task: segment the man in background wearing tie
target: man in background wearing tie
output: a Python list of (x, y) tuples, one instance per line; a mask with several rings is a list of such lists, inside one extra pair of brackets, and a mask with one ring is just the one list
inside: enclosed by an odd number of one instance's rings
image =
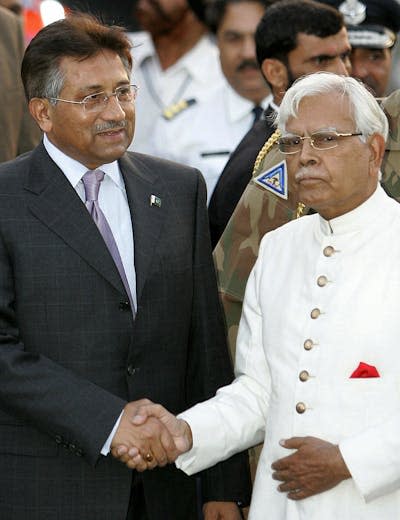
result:
[(186, 98), (164, 111), (164, 118), (158, 121), (153, 132), (151, 149), (155, 155), (180, 162), (200, 169), (206, 181), (208, 200), (231, 153), (242, 138), (263, 113), (271, 98), (268, 87), (257, 64), (254, 36), (257, 26), (265, 11), (268, 0), (217, 0), (204, 9), (203, 17), (216, 35), (221, 65), (226, 81), (215, 89), (211, 80), (209, 96), (200, 98)]
[[(161, 444), (150, 444), (151, 436), (147, 429), (134, 427), (129, 421), (142, 397), (157, 400), (176, 412), (213, 394), (216, 388), (232, 378), (217, 294), (207, 228), (204, 181), (195, 170), (126, 151), (134, 132), (136, 86), (130, 84), (131, 55), (129, 41), (121, 29), (102, 25), (87, 15), (75, 15), (47, 26), (32, 40), (23, 60), (22, 75), (31, 113), (46, 136), (33, 152), (0, 166), (0, 517), (9, 520), (161, 520), (196, 520), (198, 483), (170, 465), (140, 477), (112, 457), (116, 445), (136, 440), (145, 451), (149, 469), (157, 462), (165, 466), (168, 460)], [(201, 474), (201, 501), (206, 502), (204, 518), (240, 519), (237, 502), (247, 503), (249, 496), (246, 458), (242, 455)], [(158, 428), (166, 446), (173, 443), (166, 429)]]

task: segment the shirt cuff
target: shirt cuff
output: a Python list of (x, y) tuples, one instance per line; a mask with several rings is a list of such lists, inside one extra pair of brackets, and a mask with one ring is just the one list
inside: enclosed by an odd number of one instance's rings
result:
[(111, 446), (111, 443), (114, 436), (121, 420), (123, 413), (123, 411), (122, 411), (115, 424), (109, 436), (103, 446), (100, 453), (105, 456), (109, 454)]

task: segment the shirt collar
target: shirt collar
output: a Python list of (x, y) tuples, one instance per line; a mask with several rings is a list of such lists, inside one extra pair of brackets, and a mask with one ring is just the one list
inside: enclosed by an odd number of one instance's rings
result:
[(208, 84), (208, 76), (206, 72), (210, 66), (210, 60), (219, 63), (219, 53), (215, 43), (212, 40), (210, 35), (204, 35), (195, 46), (180, 59), (178, 63), (181, 63), (183, 68), (186, 68), (191, 76), (195, 78), (200, 83)]
[[(44, 147), (51, 158), (61, 170), (75, 189), (81, 180), (82, 176), (88, 171), (88, 168), (74, 159), (67, 155), (54, 145), (48, 138), (46, 134), (44, 134), (43, 141)], [(111, 163), (104, 164), (96, 168), (101, 170), (120, 188), (124, 189), (124, 185), (121, 173), (119, 169), (118, 161), (114, 161)]]
[[(233, 123), (238, 121), (246, 117), (250, 114), (252, 110), (255, 106), (254, 102), (251, 101), (241, 96), (228, 84), (223, 87), (226, 91), (226, 95), (228, 115), (229, 121)], [(271, 96), (267, 96), (260, 104), (264, 109), (268, 106), (271, 98)]]
[(356, 232), (367, 227), (370, 228), (374, 226), (379, 217), (384, 210), (382, 206), (388, 198), (383, 189), (379, 184), (374, 193), (363, 203), (354, 209), (340, 216), (328, 221), (319, 215), (319, 227), (320, 233), (325, 236), (332, 235), (332, 234), (339, 235), (347, 233)]
[[(207, 84), (208, 80), (207, 72), (211, 59), (219, 63), (218, 50), (210, 35), (204, 35), (192, 49), (183, 56), (173, 65), (167, 69), (166, 73), (172, 73), (178, 70), (187, 70), (190, 76), (195, 78), (197, 82)], [(133, 73), (136, 68), (141, 67), (144, 61), (149, 58), (155, 60), (158, 64), (158, 58), (151, 36), (146, 32), (143, 31), (135, 33), (130, 33), (129, 36), (133, 44), (133, 50), (134, 62)]]
[(156, 57), (156, 53), (153, 42), (148, 32), (142, 31), (138, 31), (140, 32), (130, 33), (128, 35), (133, 45), (132, 50), (134, 65), (134, 69), (141, 66), (142, 62), (147, 58)]

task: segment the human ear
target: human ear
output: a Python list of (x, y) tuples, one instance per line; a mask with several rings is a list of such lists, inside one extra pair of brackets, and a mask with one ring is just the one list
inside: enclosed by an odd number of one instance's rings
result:
[(40, 128), (44, 132), (48, 132), (52, 129), (51, 112), (51, 106), (49, 100), (42, 98), (32, 98), (29, 102), (29, 109), (32, 116), (35, 120)]
[(374, 173), (379, 171), (383, 158), (385, 151), (385, 139), (381, 134), (375, 133), (368, 138), (368, 144), (370, 153), (369, 164), (370, 172)]
[(273, 58), (269, 59), (269, 58), (263, 61), (261, 65), (261, 69), (263, 74), (269, 83), (272, 87), (273, 95), (280, 101), (287, 88), (288, 82), (288, 77), (287, 70), (285, 64), (281, 61), (277, 59)]

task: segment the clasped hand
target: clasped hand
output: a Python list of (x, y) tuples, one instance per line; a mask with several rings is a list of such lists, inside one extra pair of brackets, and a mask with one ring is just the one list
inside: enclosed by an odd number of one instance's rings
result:
[(111, 443), (111, 454), (132, 469), (143, 471), (174, 462), (179, 455), (189, 450), (192, 445), (192, 440), (190, 428), (186, 422), (177, 418), (160, 405), (156, 405), (146, 398), (135, 402), (128, 403), (125, 407), (119, 425)]
[(278, 490), (287, 494), (288, 498), (294, 500), (300, 500), (333, 488), (343, 480), (352, 478), (337, 446), (324, 440), (313, 437), (292, 437), (292, 438), (280, 441), (281, 446), (295, 451), (289, 455), (276, 461), (272, 465), (272, 478), (280, 482)]

